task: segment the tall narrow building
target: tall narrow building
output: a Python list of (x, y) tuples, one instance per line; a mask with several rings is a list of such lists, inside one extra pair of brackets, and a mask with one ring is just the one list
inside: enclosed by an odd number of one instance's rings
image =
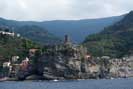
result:
[(68, 43), (70, 40), (67, 34), (66, 36), (65, 34), (64, 43)]
[(71, 45), (71, 43), (70, 39), (68, 35), (65, 35), (64, 42), (65, 45)]

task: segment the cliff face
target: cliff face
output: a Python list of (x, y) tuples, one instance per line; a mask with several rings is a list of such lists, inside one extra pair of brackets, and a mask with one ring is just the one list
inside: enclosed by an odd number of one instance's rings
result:
[(18, 78), (19, 80), (30, 79), (49, 79), (47, 80), (54, 79), (74, 79), (85, 78), (89, 78), (89, 75), (94, 73), (92, 72), (98, 72), (98, 69), (95, 68), (95, 66), (89, 66), (92, 64), (96, 64), (89, 59), (91, 59), (89, 54), (88, 53), (86, 48), (80, 45), (72, 44), (69, 39), (68, 36), (65, 36), (65, 40), (64, 43), (57, 45), (48, 45), (41, 49), (30, 49), (28, 54), (27, 52), (27, 56), (29, 56), (19, 62), (13, 62), (11, 59), (11, 63), (9, 67), (11, 67), (11, 71), (9, 68), (8, 74), (10, 75), (6, 75), (12, 78)]
[(39, 73), (43, 75), (45, 79), (73, 79), (84, 78), (89, 77), (86, 75), (90, 72), (89, 71), (87, 66), (89, 65), (88, 58), (86, 58), (84, 57), (88, 54), (87, 53), (86, 49), (81, 46), (79, 46), (68, 44), (62, 44), (64, 45), (60, 45), (52, 47), (52, 49), (47, 50), (47, 52), (42, 55), (39, 59), (38, 67), (40, 68), (37, 68)]

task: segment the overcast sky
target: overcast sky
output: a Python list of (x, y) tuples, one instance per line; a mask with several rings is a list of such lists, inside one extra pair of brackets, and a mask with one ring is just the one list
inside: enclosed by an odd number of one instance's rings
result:
[(115, 16), (123, 14), (133, 10), (133, 0), (0, 0), (0, 17), (3, 17), (7, 19), (20, 20), (35, 20), (39, 21), (46, 20), (55, 20), (68, 19), (66, 20), (73, 19), (81, 19), (96, 18), (107, 17), (111, 16)]

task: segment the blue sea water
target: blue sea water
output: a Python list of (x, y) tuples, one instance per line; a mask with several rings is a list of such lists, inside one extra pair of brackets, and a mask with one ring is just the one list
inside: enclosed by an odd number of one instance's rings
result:
[(0, 89), (133, 89), (133, 78), (128, 78), (126, 79), (117, 79), (109, 80), (105, 79), (99, 80), (82, 80), (66, 81), (60, 81), (56, 82), (52, 81), (28, 81), (18, 82), (12, 81), (0, 82)]

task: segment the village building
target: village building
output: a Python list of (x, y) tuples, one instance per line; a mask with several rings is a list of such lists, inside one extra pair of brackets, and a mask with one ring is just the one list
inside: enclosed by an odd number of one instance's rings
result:
[(10, 32), (0, 31), (0, 34), (5, 35), (11, 36), (14, 37), (15, 35), (15, 33), (14, 32)]
[(34, 48), (30, 49), (29, 50), (29, 56), (31, 57), (35, 56), (36, 51), (38, 51), (38, 49)]
[(29, 70), (28, 69), (29, 63), (29, 58), (27, 57), (21, 62), (20, 66), (20, 70), (25, 71)]
[(133, 65), (130, 63), (133, 63), (131, 60), (133, 59), (130, 58), (124, 58), (120, 59), (111, 59), (110, 62), (111, 66), (110, 67), (110, 73), (112, 76), (113, 77), (124, 77), (133, 76), (132, 72), (131, 68), (132, 70), (131, 66)]
[(9, 27), (1, 26), (0, 27), (1, 27), (0, 32), (0, 34), (10, 36), (12, 37), (17, 36), (15, 37), (20, 37), (20, 34), (19, 33), (15, 33), (13, 30), (15, 28), (10, 28), (12, 29), (10, 32)]
[(11, 63), (12, 62), (4, 62), (3, 64), (3, 68), (8, 67), (10, 67)]
[(10, 62), (14, 63), (17, 62), (20, 57), (18, 56), (12, 56), (12, 61)]

